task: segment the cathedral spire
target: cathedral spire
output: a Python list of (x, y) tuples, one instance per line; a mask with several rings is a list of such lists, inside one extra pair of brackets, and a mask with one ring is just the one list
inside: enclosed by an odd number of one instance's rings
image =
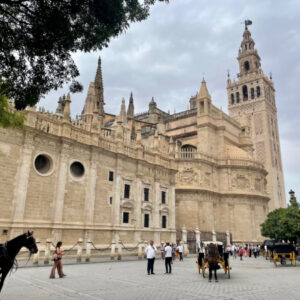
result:
[(65, 97), (65, 102), (63, 110), (63, 114), (65, 119), (70, 119), (71, 114), (70, 110), (70, 106), (71, 100), (70, 93), (68, 93), (66, 99)]
[(125, 100), (126, 99), (122, 98), (121, 111), (120, 109), (119, 121), (122, 123), (126, 123), (127, 121), (126, 109), (125, 104)]
[(95, 89), (95, 94), (97, 102), (96, 103), (96, 108), (98, 112), (99, 115), (104, 116), (104, 92), (102, 74), (101, 61), (101, 57), (99, 57), (98, 61), (98, 65), (97, 69), (94, 83)]
[(131, 91), (129, 102), (127, 113), (127, 117), (129, 118), (133, 118), (134, 116), (134, 104), (133, 95)]
[(211, 97), (208, 91), (204, 77), (203, 78), (203, 79), (201, 83), (201, 87), (199, 93), (197, 95), (197, 99), (203, 99), (208, 98), (206, 99), (211, 99)]

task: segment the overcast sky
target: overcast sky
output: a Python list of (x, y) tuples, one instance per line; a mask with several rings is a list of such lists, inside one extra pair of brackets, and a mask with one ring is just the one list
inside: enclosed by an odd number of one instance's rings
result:
[[(72, 115), (80, 114), (83, 107), (89, 83), (94, 80), (99, 55), (101, 55), (104, 86), (105, 111), (114, 114), (119, 113), (122, 96), (125, 97), (127, 105), (130, 92), (133, 92), (136, 113), (146, 111), (153, 95), (159, 107), (165, 111), (178, 112), (186, 109), (189, 102), (189, 98), (199, 90), (203, 74), (207, 82), (208, 89), (212, 97), (213, 104), (227, 112), (226, 76), (229, 69), (232, 79), (238, 72), (238, 64), (236, 59), (244, 28), (243, 21), (248, 18), (254, 22), (249, 28), (261, 58), (262, 68), (265, 74), (272, 72), (275, 85), (282, 156), (284, 169), (286, 194), (288, 199), (288, 191), (292, 188), (300, 198), (300, 163), (299, 159), (300, 149), (299, 89), (300, 83), (300, 0), (251, 0), (247, 1), (227, 0), (206, 1), (202, 0), (170, 0), (170, 4), (158, 3), (152, 7), (150, 16), (145, 22), (133, 24), (126, 33), (111, 41), (109, 47), (100, 52), (75, 54), (74, 58), (80, 72), (79, 80), (84, 86), (84, 92), (71, 96), (71, 107)], [(53, 112), (56, 108), (58, 97), (67, 92), (67, 88), (48, 94), (39, 104)]]

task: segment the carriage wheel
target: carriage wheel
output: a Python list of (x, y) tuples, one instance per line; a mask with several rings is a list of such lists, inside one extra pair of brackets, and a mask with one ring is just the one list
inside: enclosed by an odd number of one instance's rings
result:
[(205, 267), (206, 269), (205, 265), (205, 261), (203, 259), (202, 269), (202, 273), (204, 279), (205, 277)]
[(199, 262), (199, 258), (197, 256), (197, 262), (196, 260), (198, 271), (199, 275), (200, 273), (200, 267)]
[(227, 266), (227, 278), (230, 279), (230, 266)]

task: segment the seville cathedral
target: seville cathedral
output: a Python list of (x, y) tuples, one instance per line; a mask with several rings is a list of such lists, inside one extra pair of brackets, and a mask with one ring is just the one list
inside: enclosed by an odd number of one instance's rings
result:
[(232, 242), (260, 242), (264, 240), (260, 233), (260, 225), (265, 219), (269, 211), (286, 205), (274, 85), (272, 79), (266, 76), (261, 68), (260, 59), (250, 32), (246, 25), (238, 54), (239, 72), (236, 79), (227, 78), (228, 107), (229, 115), (215, 107), (204, 78), (198, 93), (189, 99), (189, 109), (178, 113), (171, 114), (160, 109), (153, 97), (146, 113), (136, 113), (134, 109), (134, 98), (131, 93), (127, 106), (123, 98), (119, 115), (105, 113), (101, 63), (99, 58), (95, 79), (89, 86), (82, 114), (75, 119), (71, 119), (71, 95), (60, 97), (55, 114), (44, 110), (31, 107), (23, 112), (26, 117), (24, 130), (0, 128), (0, 166), (1, 170), (0, 193), (0, 242), (13, 237), (28, 229), (34, 230), (36, 236), (43, 244), (46, 239), (62, 240), (65, 245), (71, 245), (80, 238), (93, 241), (96, 245), (103, 246), (119, 240), (128, 246), (152, 239), (158, 245), (162, 241), (177, 242), (181, 240), (186, 244), (189, 237), (197, 234), (203, 239), (211, 232), (211, 238), (222, 239), (229, 236)]

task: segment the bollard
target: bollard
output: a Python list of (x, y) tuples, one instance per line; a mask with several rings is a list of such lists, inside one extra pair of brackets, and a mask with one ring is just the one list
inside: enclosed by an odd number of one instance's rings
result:
[(188, 256), (189, 252), (188, 245), (189, 244), (185, 243), (183, 245), (183, 250), (184, 256)]
[(231, 245), (230, 238), (230, 232), (227, 231), (226, 234), (226, 241), (227, 245)]
[(86, 254), (85, 261), (88, 262), (90, 261), (91, 255), (91, 241), (89, 240), (87, 240), (86, 247)]
[(118, 254), (117, 259), (120, 260), (121, 260), (122, 256), (122, 247), (121, 240), (119, 240), (118, 245)]
[(111, 250), (110, 259), (113, 260), (114, 260), (115, 256), (115, 250), (116, 244), (114, 240), (113, 239), (111, 246)]
[(77, 262), (81, 262), (82, 256), (82, 247), (83, 239), (81, 238), (79, 238), (78, 243), (77, 253), (77, 257), (75, 258), (77, 258)]
[(187, 243), (187, 231), (185, 227), (186, 226), (183, 226), (182, 231), (182, 240), (183, 241), (179, 242), (183, 244), (183, 256), (187, 256), (189, 253)]
[(36, 239), (37, 249), (38, 247), (38, 252), (37, 253), (33, 255), (33, 264), (38, 264), (39, 262), (39, 249), (38, 244), (40, 244), (40, 240), (38, 239)]
[(200, 234), (201, 234), (198, 228), (197, 227), (195, 231), (196, 243), (196, 253), (200, 248), (201, 237)]
[(143, 252), (143, 249), (142, 242), (139, 242), (138, 247), (138, 259), (141, 260), (143, 255), (142, 256)]
[(212, 232), (212, 241), (215, 242), (217, 241), (216, 233), (214, 229)]
[(44, 260), (44, 264), (49, 264), (50, 258), (50, 252), (51, 240), (49, 239), (46, 240), (45, 253)]

